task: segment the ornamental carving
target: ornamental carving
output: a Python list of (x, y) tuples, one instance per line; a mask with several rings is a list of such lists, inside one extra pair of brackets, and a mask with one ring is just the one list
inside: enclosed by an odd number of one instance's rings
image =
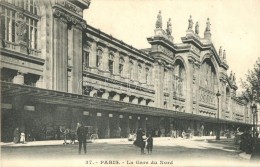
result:
[(80, 8), (66, 1), (61, 2), (63, 3), (59, 3), (67, 9), (75, 13), (80, 14), (81, 10)]
[(79, 19), (76, 17), (68, 13), (66, 13), (60, 9), (56, 8), (55, 8), (53, 13), (54, 17), (60, 18), (61, 20), (65, 21), (70, 24), (76, 25), (80, 25), (84, 30), (86, 28), (86, 24), (85, 20), (81, 19)]

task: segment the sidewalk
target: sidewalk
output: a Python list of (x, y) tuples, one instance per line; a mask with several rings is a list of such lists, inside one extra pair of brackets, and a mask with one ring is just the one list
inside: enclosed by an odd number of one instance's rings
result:
[[(10, 142), (6, 143), (2, 142), (0, 143), (1, 147), (19, 147), (38, 146), (44, 146), (59, 145), (63, 145), (63, 141), (65, 140), (46, 140), (44, 141), (34, 141), (28, 142), (24, 144), (20, 143), (14, 144), (16, 143)], [(210, 142), (208, 141), (219, 143), (217, 142), (220, 142), (215, 140), (215, 136), (204, 136), (200, 137), (196, 136), (194, 136), (190, 139), (177, 138), (165, 137), (154, 137), (154, 140), (162, 142), (165, 141), (172, 140), (195, 141), (199, 141)], [(126, 138), (114, 138), (112, 139), (100, 139), (92, 140), (91, 143), (98, 143), (123, 144), (132, 144), (133, 141), (128, 141), (128, 139)], [(227, 138), (223, 137), (220, 139), (223, 141)], [(74, 143), (78, 143), (77, 139)], [(68, 143), (71, 141), (67, 140), (67, 144)], [(89, 140), (88, 142), (90, 142)]]

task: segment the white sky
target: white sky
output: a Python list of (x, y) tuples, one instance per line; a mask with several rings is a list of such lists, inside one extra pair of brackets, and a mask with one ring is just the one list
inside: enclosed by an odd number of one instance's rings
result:
[(155, 24), (158, 12), (160, 9), (162, 11), (163, 27), (165, 29), (168, 18), (172, 19), (174, 43), (181, 43), (181, 37), (185, 36), (188, 25), (189, 16), (192, 15), (194, 24), (193, 29), (197, 20), (199, 22), (200, 30), (199, 37), (203, 37), (207, 19), (209, 16), (211, 25), (212, 40), (217, 51), (221, 45), (226, 51), (229, 68), (228, 73), (232, 71), (236, 73), (237, 83), (240, 87), (240, 78), (245, 79), (245, 75), (250, 68), (251, 70), (256, 61), (257, 57), (260, 57), (260, 0), (91, 0), (90, 8), (84, 11), (84, 18), (88, 24), (95, 27), (108, 34), (110, 34), (119, 39), (139, 49), (145, 48), (149, 48), (150, 46), (146, 39), (146, 38), (154, 35)]

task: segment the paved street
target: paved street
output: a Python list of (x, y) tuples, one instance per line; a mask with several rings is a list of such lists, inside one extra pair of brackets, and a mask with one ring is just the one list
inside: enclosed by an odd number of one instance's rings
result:
[[(239, 156), (240, 151), (233, 144), (229, 143), (219, 144), (221, 143), (209, 143), (202, 139), (200, 140), (181, 139), (161, 138), (154, 138), (154, 150), (152, 155), (145, 154), (141, 156), (139, 148), (135, 147), (131, 142), (124, 139), (119, 139), (97, 140), (93, 143), (88, 143), (87, 148), (88, 150), (86, 155), (78, 155), (78, 145), (62, 145), (62, 141), (37, 142), (33, 142), (26, 144), (10, 144), (2, 145), (2, 166), (6, 167), (7, 166), (13, 167), (20, 166), (54, 166), (55, 163), (58, 166), (92, 166), (96, 165), (101, 166), (108, 166), (108, 164), (116, 166), (155, 166), (159, 165), (166, 166), (215, 166), (219, 165), (224, 166), (255, 166), (256, 164)], [(152, 164), (153, 162), (158, 164)]]

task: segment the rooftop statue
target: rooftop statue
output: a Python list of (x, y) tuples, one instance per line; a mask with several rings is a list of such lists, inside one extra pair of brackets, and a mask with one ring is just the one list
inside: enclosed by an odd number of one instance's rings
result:
[(156, 27), (157, 28), (162, 28), (162, 19), (161, 12), (160, 10), (157, 16)]
[(167, 23), (167, 27), (166, 32), (167, 30), (167, 35), (171, 35), (172, 33), (172, 28), (171, 19), (170, 17)]
[[(219, 51), (219, 57), (222, 57), (222, 46), (220, 46)], [(225, 51), (224, 50), (224, 52), (225, 52)]]
[(233, 81), (236, 82), (235, 72), (233, 75)]
[(232, 71), (231, 71), (229, 79), (230, 81), (234, 78), (233, 77)]
[(190, 14), (190, 17), (188, 21), (189, 22), (188, 29), (188, 30), (192, 30), (193, 25), (192, 16)]
[(198, 36), (199, 32), (199, 26), (198, 22), (196, 22), (195, 28), (195, 32)]
[(210, 25), (211, 25), (209, 21), (209, 17), (207, 20), (205, 32), (210, 32)]
[(224, 61), (226, 58), (226, 51), (224, 49), (223, 56)]

